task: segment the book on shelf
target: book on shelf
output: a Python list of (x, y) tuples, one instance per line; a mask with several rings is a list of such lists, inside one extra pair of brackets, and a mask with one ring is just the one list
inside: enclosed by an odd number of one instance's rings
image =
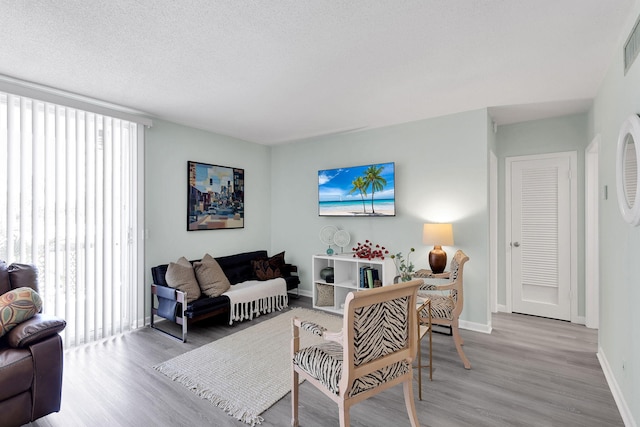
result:
[(359, 272), (359, 288), (373, 288), (376, 282), (380, 282), (379, 273), (377, 269), (370, 267), (360, 267)]
[(369, 288), (373, 288), (374, 283), (373, 274), (374, 269), (370, 268), (367, 268), (366, 272), (367, 276), (367, 287)]
[(360, 267), (359, 270), (359, 287), (362, 288), (363, 288), (367, 287), (366, 282), (366, 271), (368, 267)]
[[(373, 271), (373, 283), (378, 280), (379, 282), (379, 273), (378, 269), (372, 269)], [(372, 286), (373, 288), (373, 285)]]

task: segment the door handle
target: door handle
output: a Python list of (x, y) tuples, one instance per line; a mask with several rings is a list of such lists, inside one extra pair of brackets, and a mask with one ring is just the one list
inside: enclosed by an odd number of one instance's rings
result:
[(518, 242), (514, 242), (513, 241), (512, 246), (516, 247), (520, 247), (520, 243)]

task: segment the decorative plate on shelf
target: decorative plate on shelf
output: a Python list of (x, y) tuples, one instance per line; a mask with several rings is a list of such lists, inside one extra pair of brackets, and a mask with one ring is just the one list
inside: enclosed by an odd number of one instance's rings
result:
[(334, 243), (341, 248), (341, 254), (344, 250), (344, 247), (348, 247), (346, 246), (349, 245), (350, 241), (350, 234), (345, 230), (340, 230), (335, 233), (334, 238)]
[(335, 243), (334, 239), (335, 235), (338, 231), (337, 227), (330, 225), (326, 225), (328, 226), (323, 227), (320, 232), (320, 238), (321, 242), (325, 244), (330, 245)]
[(327, 255), (333, 255), (334, 251), (330, 246), (335, 243), (334, 238), (338, 230), (336, 226), (329, 225), (322, 228), (320, 232), (320, 238), (321, 242), (329, 246), (326, 251)]

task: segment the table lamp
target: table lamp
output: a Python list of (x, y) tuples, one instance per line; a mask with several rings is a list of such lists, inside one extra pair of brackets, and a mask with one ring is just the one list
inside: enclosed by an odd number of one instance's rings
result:
[(429, 253), (428, 260), (431, 270), (435, 275), (443, 272), (447, 263), (447, 255), (445, 251), (443, 251), (441, 246), (452, 246), (454, 243), (452, 229), (452, 224), (432, 223), (425, 223), (423, 227), (423, 243), (426, 245), (433, 245), (434, 247)]

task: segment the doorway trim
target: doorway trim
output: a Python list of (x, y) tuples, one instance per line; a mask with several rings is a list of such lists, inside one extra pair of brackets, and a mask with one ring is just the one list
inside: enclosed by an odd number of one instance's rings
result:
[[(601, 134), (597, 134), (587, 148), (585, 154), (585, 325), (590, 328), (599, 329), (599, 199), (600, 195), (599, 182), (599, 155), (601, 140)], [(603, 189), (602, 197), (607, 198), (606, 190)]]
[(511, 261), (511, 252), (508, 248), (512, 240), (511, 231), (512, 226), (511, 221), (511, 208), (512, 204), (511, 189), (511, 166), (513, 162), (520, 161), (548, 159), (561, 157), (562, 158), (569, 158), (570, 162), (570, 240), (569, 244), (571, 253), (570, 258), (570, 321), (573, 323), (584, 323), (584, 317), (578, 317), (577, 271), (578, 258), (577, 249), (578, 224), (577, 209), (577, 184), (578, 180), (577, 167), (577, 151), (569, 151), (565, 152), (547, 153), (542, 154), (506, 157), (505, 162), (505, 257), (506, 312), (512, 313), (512, 285), (511, 280), (512, 274)]
[(489, 269), (489, 280), (490, 288), (488, 305), (489, 309), (488, 318), (491, 319), (491, 313), (498, 312), (498, 218), (498, 159), (495, 153), (490, 150), (489, 155), (489, 246), (490, 250), (489, 255), (490, 264)]

